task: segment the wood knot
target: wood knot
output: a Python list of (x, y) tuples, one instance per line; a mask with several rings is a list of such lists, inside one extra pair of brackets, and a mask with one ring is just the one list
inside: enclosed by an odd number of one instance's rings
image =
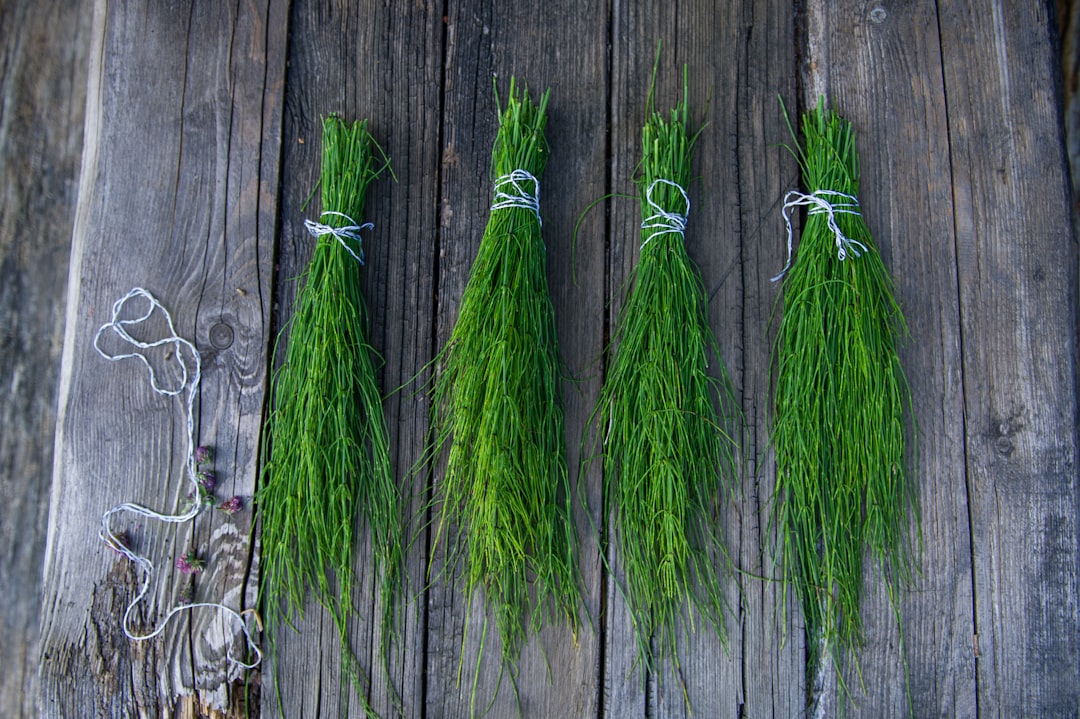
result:
[(1008, 459), (1015, 450), (1015, 443), (1014, 439), (1025, 427), (1023, 411), (1015, 411), (1007, 418), (1000, 418), (993, 420), (988, 438), (993, 449), (999, 456)]
[(1000, 436), (993, 441), (994, 449), (1001, 455), (1007, 458), (1011, 455), (1014, 450), (1014, 442), (1007, 436)]
[(218, 350), (224, 350), (231, 346), (234, 340), (234, 332), (230, 325), (220, 322), (210, 327), (209, 337), (211, 345)]

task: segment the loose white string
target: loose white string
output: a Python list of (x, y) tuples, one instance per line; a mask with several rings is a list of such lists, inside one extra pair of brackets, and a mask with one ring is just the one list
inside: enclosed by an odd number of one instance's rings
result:
[[(690, 207), (690, 201), (684, 188), (675, 182), (661, 178), (653, 181), (646, 191), (646, 202), (655, 212), (644, 220), (640, 226), (642, 230), (653, 230), (641, 244), (640, 249), (644, 249), (646, 245), (658, 236), (666, 234), (675, 234), (683, 238)], [(652, 199), (652, 193), (657, 184), (665, 184), (677, 189), (684, 199), (686, 209), (685, 214), (665, 210)]]
[[(828, 228), (834, 234), (838, 260), (844, 261), (849, 253), (858, 257), (868, 249), (865, 245), (844, 235), (837, 222), (836, 214), (861, 215), (860, 205), (856, 196), (834, 190), (816, 190), (808, 195), (794, 189), (785, 195), (782, 213), (787, 231), (787, 261), (782, 271), (770, 280), (774, 282), (778, 281), (786, 274), (791, 264), (793, 231), (789, 213), (791, 209), (802, 206), (809, 206), (808, 215), (826, 215)], [(838, 199), (830, 200), (829, 197)]]
[[(186, 476), (192, 485), (193, 496), (197, 497), (199, 488), (194, 454), (193, 407), (201, 378), (201, 357), (192, 343), (177, 335), (170, 315), (151, 293), (137, 286), (113, 304), (111, 320), (99, 328), (93, 339), (93, 347), (104, 358), (111, 361), (133, 358), (140, 360), (147, 370), (151, 387), (155, 393), (170, 397), (180, 395), (185, 387), (189, 388), (185, 403), (187, 440), (188, 445), (185, 463)], [(241, 614), (221, 604), (204, 602), (174, 606), (152, 632), (140, 635), (130, 628), (131, 613), (149, 591), (154, 565), (149, 559), (134, 552), (111, 529), (111, 520), (114, 515), (124, 512), (169, 523), (180, 523), (190, 520), (198, 514), (202, 506), (197, 500), (186, 512), (176, 515), (161, 513), (134, 503), (125, 503), (112, 508), (103, 515), (99, 537), (111, 548), (135, 564), (143, 574), (140, 589), (123, 614), (122, 628), (128, 638), (135, 641), (149, 640), (163, 632), (170, 619), (179, 612), (200, 607), (215, 608), (237, 620), (249, 648), (256, 657), (251, 665), (233, 657), (231, 649), (227, 649), (227, 660), (241, 667), (251, 669), (260, 664), (262, 653), (252, 638)], [(142, 351), (171, 344), (171, 353), (180, 370), (180, 384), (174, 388), (160, 386), (154, 369)], [(158, 309), (167, 325), (168, 336), (150, 341), (139, 340), (131, 336), (127, 328), (148, 321)], [(110, 355), (98, 344), (101, 337), (107, 330), (135, 350)], [(127, 302), (137, 298), (147, 301), (147, 311), (133, 319), (119, 320)]]
[[(494, 184), (494, 200), (490, 210), (495, 210), (511, 208), (521, 208), (533, 211), (537, 218), (538, 222), (542, 227), (539, 204), (540, 182), (534, 175), (523, 169), (515, 169), (511, 173), (498, 177)], [(533, 186), (533, 192), (529, 192), (522, 184), (531, 182)]]
[[(335, 228), (321, 222), (316, 222), (309, 219), (305, 220), (305, 227), (312, 236), (318, 237), (329, 234), (335, 236), (343, 248), (358, 262), (363, 265), (362, 239), (359, 233), (364, 230), (372, 230), (374, 227), (373, 223), (366, 223), (362, 225), (357, 225), (354, 219), (343, 213), (332, 211), (325, 211), (320, 214), (320, 219), (325, 216), (337, 216), (346, 219), (350, 224)], [(347, 243), (351, 241), (355, 243), (357, 247), (356, 251)]]

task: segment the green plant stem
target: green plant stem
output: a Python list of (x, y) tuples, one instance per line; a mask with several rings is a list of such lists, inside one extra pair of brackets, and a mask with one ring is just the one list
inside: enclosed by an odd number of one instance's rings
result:
[[(815, 672), (822, 653), (850, 652), (863, 641), (860, 607), (863, 587), (863, 556), (866, 548), (883, 566), (890, 597), (895, 597), (895, 583), (909, 580), (913, 568), (908, 526), (917, 506), (906, 468), (905, 413), (911, 408), (908, 390), (897, 352), (897, 342), (908, 333), (888, 273), (860, 213), (836, 213), (836, 222), (845, 237), (866, 249), (839, 259), (836, 236), (828, 227), (826, 214), (809, 212), (794, 263), (783, 279), (783, 312), (777, 341), (774, 433), (777, 473), (775, 520), (780, 531), (784, 569), (800, 600), (812, 649), (810, 672)], [(852, 126), (820, 104), (802, 118), (804, 145), (795, 149), (807, 193), (839, 192), (858, 197), (859, 163)]]
[[(504, 665), (513, 667), (529, 627), (539, 628), (545, 605), (563, 615), (576, 632), (581, 601), (575, 530), (571, 518), (561, 390), (563, 376), (545, 270), (545, 252), (538, 215), (526, 206), (492, 209), (460, 305), (458, 319), (439, 358), (433, 396), (437, 457), (448, 446), (446, 470), (436, 487), (436, 500), (441, 510), (435, 542), (447, 541), (447, 567), (462, 566), (467, 597), (482, 587), (502, 642)], [(522, 169), (539, 180), (546, 164), (548, 151), (543, 133), (549, 92), (534, 106), (526, 92), (519, 98), (512, 79), (506, 106), (500, 110), (500, 125), (493, 151), (492, 172), (496, 179)], [(533, 182), (521, 180), (521, 190), (534, 193)]]
[(614, 526), (614, 539), (625, 574), (625, 591), (644, 672), (651, 671), (655, 659), (671, 655), (677, 667), (676, 626), (681, 617), (692, 627), (696, 610), (725, 642), (723, 577), (727, 560), (717, 521), (718, 510), (733, 486), (735, 444), (726, 430), (737, 413), (727, 372), (719, 361), (719, 377), (709, 375), (709, 353), (719, 358), (716, 341), (708, 323), (706, 294), (698, 270), (687, 254), (682, 233), (647, 227), (656, 224), (659, 211), (688, 215), (688, 201), (674, 183), (685, 189), (691, 181), (691, 157), (696, 135), (688, 134), (688, 109), (685, 97), (667, 119), (657, 111), (650, 114), (643, 130), (643, 153), (638, 177), (643, 223), (641, 252), (614, 336), (614, 352), (590, 425), (603, 436), (604, 515)]
[[(367, 314), (359, 283), (360, 264), (332, 233), (319, 236), (289, 325), (285, 362), (273, 378), (274, 406), (265, 426), (269, 443), (258, 501), (262, 523), (262, 578), (260, 595), (272, 647), (277, 630), (302, 616), (308, 590), (331, 613), (341, 638), (343, 667), (371, 715), (360, 669), (348, 638), (347, 621), (352, 614), (354, 527), (358, 517), (370, 528), (373, 550), (373, 571), (379, 580), (384, 613), (381, 624), (384, 656), (392, 629), (394, 601), (401, 582), (402, 532), (399, 492), (393, 478), (381, 395), (376, 382), (376, 354), (365, 338)], [(321, 189), (323, 206), (322, 223), (335, 228), (361, 222), (367, 188), (386, 165), (374, 155), (375, 146), (364, 121), (349, 124), (332, 115), (323, 124)]]

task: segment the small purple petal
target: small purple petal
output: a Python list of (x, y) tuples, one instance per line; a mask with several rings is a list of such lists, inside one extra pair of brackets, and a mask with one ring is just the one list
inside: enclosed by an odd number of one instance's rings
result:
[(176, 563), (176, 568), (184, 574), (190, 574), (202, 572), (204, 568), (204, 562), (198, 558), (194, 551), (190, 551), (185, 555), (177, 558)]
[(200, 471), (196, 476), (200, 487), (207, 492), (213, 492), (216, 486), (216, 475), (210, 471)]
[(130, 536), (127, 530), (123, 530), (114, 534), (111, 538), (107, 536), (105, 538), (105, 543), (108, 548), (121, 556), (125, 556), (124, 550), (130, 550), (131, 544)]
[(197, 464), (203, 464), (212, 461), (213, 457), (212, 451), (208, 448), (204, 446), (198, 446), (194, 452), (194, 458)]
[(233, 496), (233, 497), (222, 502), (219, 508), (229, 514), (232, 515), (237, 513), (243, 509), (243, 499), (239, 496)]

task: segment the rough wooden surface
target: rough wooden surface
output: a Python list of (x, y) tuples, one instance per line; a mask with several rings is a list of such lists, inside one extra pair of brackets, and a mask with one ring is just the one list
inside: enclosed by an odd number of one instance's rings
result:
[[(916, 716), (1074, 716), (1080, 703), (1080, 654), (1077, 635), (1076, 399), (1075, 395), (1076, 263), (1052, 49), (1054, 42), (1046, 7), (991, 3), (980, 9), (943, 1), (936, 8), (875, 3), (845, 7), (823, 2), (810, 4), (810, 57), (822, 60), (808, 69), (808, 103), (820, 92), (861, 131), (864, 212), (893, 272), (912, 335), (902, 357), (915, 399), (924, 552), (921, 576), (901, 600), (906, 664), (898, 661), (899, 633), (886, 597), (878, 590), (865, 604), (869, 644), (862, 657), (864, 688), (851, 699), (868, 716), (897, 715), (914, 706)], [(1039, 299), (1047, 291), (1057, 298), (1049, 307)], [(821, 699), (835, 707), (835, 696)]]
[[(770, 280), (784, 265), (786, 249), (782, 233), (781, 198), (797, 181), (798, 173), (793, 156), (781, 146), (787, 128), (777, 108), (777, 95), (789, 102), (796, 101), (796, 63), (792, 59), (798, 24), (781, 3), (750, 2), (744, 2), (733, 41), (740, 49), (735, 93), (714, 98), (716, 108), (729, 107), (738, 141), (717, 138), (719, 147), (735, 144), (734, 176), (722, 163), (717, 170), (723, 187), (738, 193), (728, 200), (738, 206), (739, 268), (743, 295), (712, 306), (718, 328), (739, 320), (739, 354), (729, 361), (737, 392), (741, 390), (745, 423), (743, 492), (732, 513), (740, 533), (737, 547), (732, 546), (747, 577), (743, 580), (739, 626), (741, 633), (741, 717), (800, 717), (806, 702), (805, 643), (797, 601), (777, 582), (776, 537), (771, 521), (776, 470), (769, 441), (769, 414), (771, 410), (771, 354), (777, 326), (774, 316), (779, 287)], [(729, 304), (742, 307), (740, 316), (729, 311)]]
[(974, 12), (965, 3), (943, 2), (940, 14), (952, 171), (961, 321), (968, 494), (974, 561), (978, 707), (981, 714), (1011, 716), (1074, 716), (1080, 703), (1080, 634), (1078, 624), (1077, 400), (1076, 355), (1077, 307), (1077, 252), (1073, 238), (1065, 155), (1057, 117), (1060, 110), (1047, 6), (997, 3), (984, 12)]
[[(88, 33), (81, 31), (90, 15), (76, 3), (28, 1), (0, 5), (0, 196), (0, 388), (0, 497), (0, 533), (4, 538), (0, 559), (0, 585), (3, 598), (0, 652), (5, 668), (0, 674), (0, 715), (7, 717), (36, 716), (39, 619), (55, 419), (56, 387), (64, 324), (63, 301), (82, 138)], [(61, 36), (56, 27), (70, 31)]]
[[(682, 64), (690, 64), (690, 107), (708, 123), (697, 150), (687, 246), (710, 292), (710, 317), (745, 413), (742, 492), (717, 515), (742, 575), (729, 583), (728, 649), (706, 634), (685, 635), (679, 677), (666, 666), (643, 680), (622, 601), (599, 556), (599, 468), (578, 479), (594, 516), (576, 509), (590, 618), (575, 647), (557, 623), (525, 646), (516, 691), (499, 673), (500, 647), (491, 631), (477, 683), (478, 702), (501, 716), (686, 716), (688, 699), (696, 716), (1075, 716), (1080, 704), (1076, 403), (1077, 265), (1060, 109), (1058, 65), (1049, 6), (1002, 2), (689, 2), (651, 7), (644, 3), (391, 3), (297, 0), (216, 9), (209, 4), (98, 3), (97, 20), (85, 28), (91, 47), (86, 149), (75, 225), (42, 617), (41, 685), (5, 672), (0, 708), (29, 714), (35, 690), (44, 715), (160, 715), (195, 684), (199, 700), (179, 704), (185, 717), (228, 703), (220, 626), (206, 645), (206, 618), (180, 622), (161, 640), (140, 646), (124, 640), (117, 624), (136, 576), (95, 540), (100, 512), (126, 499), (173, 507), (183, 493), (181, 403), (150, 396), (138, 367), (104, 363), (88, 343), (115, 298), (139, 282), (158, 294), (207, 357), (197, 420), (200, 440), (219, 446), (218, 470), (232, 493), (252, 494), (265, 381), (276, 328), (285, 324), (312, 242), (301, 226), (318, 172), (319, 118), (329, 112), (368, 118), (398, 177), (377, 181), (369, 198), (364, 291), (372, 312), (371, 341), (387, 360), (380, 380), (389, 395), (385, 403), (399, 476), (406, 477), (428, 438), (427, 364), (449, 334), (490, 205), (489, 157), (497, 123), (491, 76), (553, 90), (548, 135), (552, 151), (541, 197), (548, 268), (562, 353), (572, 378), (565, 385), (570, 467), (603, 373), (603, 353), (638, 246), (638, 203), (613, 197), (584, 217), (571, 267), (571, 234), (587, 203), (607, 193), (630, 192), (656, 43), (664, 43), (656, 99), (665, 108), (681, 96)], [(785, 249), (778, 199), (799, 180), (776, 95), (795, 111), (820, 94), (855, 124), (863, 163), (862, 209), (896, 282), (913, 338), (902, 348), (918, 421), (917, 471), (923, 532), (922, 574), (898, 602), (904, 640), (876, 569), (868, 566), (861, 682), (843, 665), (851, 696), (841, 695), (835, 671), (820, 688), (807, 685), (801, 616), (775, 577), (770, 528), (773, 465), (768, 440), (772, 316)], [(387, 677), (376, 652), (378, 607), (369, 573), (356, 586), (353, 644), (371, 675), (371, 702), (384, 716), (468, 717), (483, 605), (441, 580), (420, 596), (432, 550), (422, 510), (434, 472), (414, 485), (419, 530), (410, 552), (410, 589)], [(246, 512), (236, 521), (208, 515), (174, 532), (144, 524), (136, 537), (162, 567), (141, 618), (147, 626), (173, 603), (181, 585), (168, 565), (190, 542), (213, 550), (196, 595), (250, 606), (258, 570)], [(319, 607), (314, 607), (262, 671), (262, 712), (276, 717), (279, 686), (286, 716), (356, 716), (359, 698), (342, 681), (336, 632)], [(22, 486), (17, 518), (33, 542), (6, 565), (29, 577), (42, 542), (42, 491)], [(78, 128), (56, 121), (60, 138), (41, 165), (69, 168)], [(37, 617), (24, 610), (2, 648), (36, 661), (26, 637)], [(0, 220), (32, 212), (29, 195), (7, 189)], [(55, 29), (74, 22), (74, 10), (34, 9)], [(4, 128), (11, 128), (6, 102), (22, 72), (4, 67)], [(17, 5), (4, 8), (2, 22), (37, 28)], [(231, 327), (234, 343), (218, 350), (211, 341), (212, 326)], [(27, 438), (13, 451), (5, 413), (2, 452), (38, 452)], [(52, 70), (74, 112), (81, 92)], [(48, 350), (16, 350), (16, 355), (49, 367)], [(28, 286), (11, 306), (23, 322), (30, 307)], [(2, 172), (19, 177), (9, 147), (7, 129)], [(13, 394), (13, 417), (33, 413)], [(0, 243), (5, 268), (16, 250)]]
[[(102, 512), (127, 500), (174, 513), (190, 489), (183, 472), (186, 443), (183, 401), (151, 394), (144, 369), (135, 362), (108, 363), (90, 345), (96, 328), (109, 319), (110, 305), (135, 285), (146, 286), (173, 313), (178, 333), (196, 343), (204, 361), (195, 419), (196, 441), (215, 448), (219, 495), (253, 495), (266, 372), (271, 270), (275, 237), (286, 20), (281, 4), (166, 6), (157, 2), (116, 4), (98, 2), (92, 26), (84, 153), (73, 237), (66, 330), (61, 371), (54, 478), (45, 565), (41, 652), (41, 709), (43, 716), (166, 714), (180, 694), (194, 694), (196, 705), (224, 708), (236, 702), (229, 683), (244, 679), (223, 655), (234, 644), (236, 628), (212, 610), (197, 610), (170, 623), (160, 641), (129, 643), (118, 628), (139, 579), (133, 567), (96, 540)], [(250, 543), (251, 508), (233, 517), (211, 511), (182, 526), (124, 519), (135, 549), (159, 567), (135, 622), (144, 632), (155, 626), (189, 582), (171, 567), (176, 557), (192, 546), (208, 562), (194, 589), (194, 601), (216, 601), (240, 609), (253, 605), (258, 565)]]

